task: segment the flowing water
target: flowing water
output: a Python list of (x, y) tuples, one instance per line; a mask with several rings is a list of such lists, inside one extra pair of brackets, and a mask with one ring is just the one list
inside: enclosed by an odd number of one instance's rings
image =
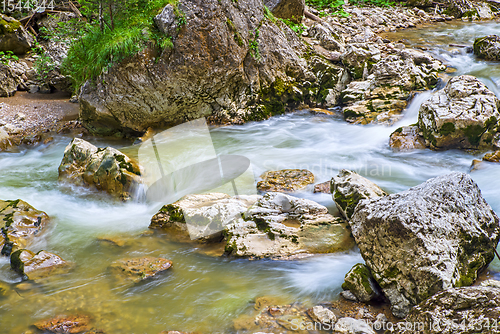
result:
[[(294, 262), (261, 260), (253, 261), (212, 256), (209, 249), (146, 233), (149, 221), (159, 208), (157, 204), (139, 203), (116, 203), (95, 192), (57, 183), (57, 169), (65, 147), (72, 138), (59, 136), (52, 144), (14, 154), (0, 153), (0, 194), (2, 199), (23, 199), (38, 209), (46, 212), (52, 217), (50, 230), (30, 248), (35, 251), (43, 249), (53, 252), (76, 264), (72, 271), (39, 283), (23, 282), (10, 270), (7, 258), (0, 259), (0, 281), (10, 283), (15, 292), (0, 300), (0, 333), (23, 333), (35, 321), (67, 312), (87, 312), (93, 316), (95, 327), (110, 333), (157, 333), (163, 330), (175, 330), (209, 332), (230, 332), (233, 319), (252, 310), (252, 300), (260, 296), (277, 296), (282, 303), (301, 302), (307, 305), (337, 299), (344, 274), (362, 258), (356, 250), (340, 254), (322, 255)], [(318, 182), (329, 180), (343, 168), (352, 169), (367, 177), (389, 192), (399, 192), (433, 177), (455, 171), (468, 172), (473, 159), (482, 157), (483, 153), (457, 151), (435, 152), (428, 150), (394, 153), (388, 145), (388, 137), (398, 126), (416, 123), (419, 105), (433, 93), (425, 92), (416, 96), (405, 113), (405, 118), (393, 127), (349, 125), (339, 117), (313, 115), (305, 111), (278, 117), (262, 122), (212, 129), (211, 134), (217, 154), (239, 154), (250, 158), (256, 176), (267, 170), (287, 168), (305, 168), (313, 171)], [(480, 78), (500, 96), (500, 63), (479, 61), (463, 48), (449, 47), (449, 43), (471, 45), (475, 38), (500, 31), (500, 23), (450, 23), (397, 33), (390, 38), (401, 39), (414, 46), (423, 46), (457, 69), (453, 75), (471, 74)], [(117, 259), (146, 255), (166, 257), (174, 262), (173, 270), (156, 279), (132, 286), (115, 281), (108, 269), (109, 264)], [(500, 165), (489, 164), (471, 175), (479, 185), (484, 196), (496, 211), (500, 213)], [(304, 192), (297, 195), (322, 203), (335, 212), (331, 196)], [(123, 236), (126, 245), (121, 247), (98, 240), (101, 236)], [(127, 143), (95, 140), (97, 146), (125, 147)], [(496, 259), (490, 266), (491, 271), (500, 271), (500, 263)]]

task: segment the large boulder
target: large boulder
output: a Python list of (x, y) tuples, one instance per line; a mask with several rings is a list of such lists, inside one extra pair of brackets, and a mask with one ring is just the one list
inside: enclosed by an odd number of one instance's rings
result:
[(264, 4), (269, 8), (273, 15), (279, 18), (286, 19), (290, 20), (296, 23), (301, 23), (304, 12), (305, 6), (305, 0), (264, 0)]
[(19, 85), (21, 82), (20, 78), (13, 73), (11, 67), (8, 65), (0, 63), (0, 97), (9, 97), (14, 95), (17, 90)]
[(494, 17), (494, 15), (489, 4), (484, 1), (462, 0), (450, 0), (448, 7), (448, 12), (452, 15), (458, 18), (464, 17), (469, 18), (473, 18), (490, 19)]
[(405, 326), (398, 328), (392, 333), (399, 334), (412, 334), (416, 332), (430, 334), (454, 334), (487, 333), (491, 334), (500, 333), (500, 329), (498, 325), (498, 320), (500, 316), (500, 289), (494, 287), (474, 286), (449, 289), (435, 295), (413, 308), (405, 320), (407, 324), (413, 324), (419, 326), (413, 328)]
[(314, 183), (314, 176), (312, 172), (304, 169), (285, 169), (287, 170), (272, 171), (268, 171), (259, 176), (262, 180), (257, 183), (257, 189), (261, 191), (282, 192), (292, 192), (304, 189), (308, 185)]
[(45, 251), (41, 251), (36, 254), (29, 250), (24, 249), (20, 249), (11, 254), (10, 262), (12, 269), (21, 275), (32, 280), (50, 276), (57, 272), (68, 269), (70, 264), (57, 255)]
[(35, 43), (33, 36), (28, 33), (24, 28), (20, 22), (13, 18), (0, 13), (0, 51), (11, 51), (16, 54), (20, 55), (25, 53), (30, 50)]
[(8, 256), (14, 251), (28, 246), (33, 240), (47, 225), (49, 221), (48, 215), (44, 212), (37, 210), (27, 203), (21, 200), (5, 201), (0, 201), (0, 244), (1, 254)]
[(336, 177), (332, 178), (331, 183), (331, 187), (333, 199), (337, 207), (341, 213), (346, 219), (350, 219), (354, 212), (356, 207), (361, 200), (375, 198), (388, 195), (381, 188), (371, 181), (363, 177), (355, 172), (343, 169), (339, 173)]
[(124, 200), (132, 199), (136, 193), (136, 188), (141, 182), (140, 176), (141, 174), (140, 168), (135, 161), (131, 159), (119, 151), (110, 147), (104, 148), (98, 148), (86, 141), (75, 137), (72, 142), (66, 147), (63, 158), (59, 167), (59, 180), (66, 181), (82, 186), (90, 186), (108, 193), (114, 197)]
[(475, 39), (474, 46), (473, 45), (474, 54), (481, 58), (483, 58), (487, 60), (500, 61), (500, 37), (497, 35), (490, 35), (485, 37)]
[(421, 129), (427, 145), (434, 149), (442, 149), (459, 148), (466, 149), (489, 148), (493, 146), (499, 131), (500, 107), (500, 100), (483, 83), (473, 76), (463, 75), (451, 79), (444, 88), (421, 105), (419, 112), (419, 128)]
[(344, 118), (351, 123), (360, 124), (378, 123), (391, 125), (402, 118), (402, 112), (407, 106), (413, 91), (433, 89), (438, 81), (438, 73), (445, 69), (441, 62), (433, 58), (430, 54), (420, 51), (409, 49), (398, 50), (394, 49), (387, 50), (383, 54), (379, 49), (379, 45), (372, 43), (358, 43), (347, 46), (347, 51), (342, 55), (343, 62), (349, 69), (352, 76), (358, 80), (348, 84), (341, 96), (343, 105)]
[(350, 222), (353, 235), (364, 259), (374, 278), (391, 303), (393, 314), (398, 317), (405, 317), (412, 307), (438, 292), (451, 288), (471, 285), (476, 279), (480, 271), (487, 267), (494, 257), (494, 253), (500, 236), (499, 218), (484, 199), (478, 187), (468, 175), (461, 173), (453, 173), (431, 179), (420, 185), (400, 193), (360, 202)]
[(289, 258), (314, 253), (331, 253), (346, 250), (353, 247), (352, 239), (349, 231), (341, 220), (330, 215), (327, 208), (310, 200), (298, 198), (280, 193), (270, 192), (266, 194), (239, 219), (232, 224), (227, 225), (225, 233), (227, 238), (226, 253), (236, 257), (275, 258)]
[(172, 234), (176, 234), (182, 237), (187, 237), (189, 233), (190, 239), (196, 239), (200, 241), (219, 241), (223, 231), (226, 225), (241, 217), (244, 212), (259, 199), (260, 196), (254, 195), (246, 196), (244, 195), (232, 197), (226, 194), (220, 193), (203, 194), (187, 195), (177, 202), (163, 206), (158, 213), (153, 216), (149, 228), (163, 230)]
[(335, 101), (343, 90), (349, 75), (344, 69), (315, 54), (312, 48), (301, 41), (297, 34), (280, 21), (276, 21), (266, 15), (263, 2), (258, 0), (179, 0), (177, 4), (178, 12), (184, 13), (186, 23), (180, 27), (172, 26), (169, 11), (156, 21), (165, 23), (162, 29), (173, 32), (172, 39), (173, 47), (158, 54), (155, 50), (147, 49), (140, 54), (112, 67), (93, 82), (88, 82), (82, 87), (80, 97), (80, 117), (86, 126), (95, 133), (108, 134), (118, 131), (135, 134), (146, 131), (148, 127), (156, 127), (175, 124), (207, 116), (212, 123), (239, 123), (250, 120), (260, 120), (290, 110), (304, 102), (314, 106), (324, 104), (327, 99)]

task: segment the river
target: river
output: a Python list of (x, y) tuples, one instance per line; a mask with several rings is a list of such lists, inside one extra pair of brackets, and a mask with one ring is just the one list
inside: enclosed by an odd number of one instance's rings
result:
[[(95, 192), (57, 183), (57, 171), (64, 149), (72, 138), (58, 135), (52, 143), (18, 153), (0, 153), (0, 194), (2, 199), (23, 199), (52, 218), (49, 230), (30, 248), (34, 251), (45, 249), (75, 263), (74, 270), (41, 283), (26, 283), (10, 270), (8, 259), (0, 258), (0, 281), (11, 283), (17, 292), (0, 301), (0, 333), (20, 334), (36, 321), (69, 311), (84, 311), (92, 315), (97, 328), (109, 333), (158, 333), (163, 330), (174, 330), (206, 332), (231, 332), (232, 320), (253, 310), (252, 300), (260, 296), (277, 296), (283, 303), (300, 302), (309, 305), (338, 298), (345, 273), (362, 259), (358, 251), (317, 256), (297, 261), (246, 260), (212, 256), (205, 249), (159, 236), (145, 234), (151, 218), (159, 210), (159, 205), (138, 202), (116, 203)], [(484, 153), (453, 150), (442, 152), (426, 150), (394, 153), (388, 145), (390, 135), (398, 126), (416, 123), (420, 104), (433, 92), (423, 92), (415, 97), (405, 112), (405, 117), (393, 127), (349, 125), (339, 117), (314, 115), (306, 111), (271, 118), (267, 121), (210, 129), (217, 154), (242, 154), (250, 159), (256, 176), (267, 170), (287, 168), (307, 168), (315, 174), (317, 182), (327, 181), (342, 168), (352, 169), (369, 178), (390, 193), (399, 192), (433, 177), (455, 171), (468, 172), (473, 159), (480, 159)], [(500, 32), (500, 22), (471, 23), (451, 22), (396, 33), (390, 37), (416, 47), (424, 47), (457, 70), (451, 75), (470, 74), (477, 76), (500, 97), (500, 63), (479, 61), (463, 49), (448, 44), (472, 45), (474, 38)], [(160, 256), (174, 261), (173, 269), (167, 274), (139, 285), (122, 285), (114, 280), (108, 269), (110, 263), (118, 259), (143, 255)], [(495, 212), (500, 212), (500, 165), (489, 164), (471, 174)], [(130, 246), (118, 247), (96, 239), (109, 235), (133, 236)], [(331, 196), (302, 191), (296, 195), (317, 201), (336, 212)], [(95, 139), (94, 145), (129, 149), (126, 142)], [(500, 262), (496, 259), (489, 267), (493, 272), (500, 271)]]

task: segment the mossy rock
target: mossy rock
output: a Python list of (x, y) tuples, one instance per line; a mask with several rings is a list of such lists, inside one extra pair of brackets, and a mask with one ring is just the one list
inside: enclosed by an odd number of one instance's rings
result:
[(346, 274), (344, 282), (341, 287), (345, 290), (348, 290), (355, 295), (358, 300), (362, 302), (366, 302), (380, 298), (380, 294), (378, 286), (373, 278), (369, 268), (364, 264), (358, 263)]

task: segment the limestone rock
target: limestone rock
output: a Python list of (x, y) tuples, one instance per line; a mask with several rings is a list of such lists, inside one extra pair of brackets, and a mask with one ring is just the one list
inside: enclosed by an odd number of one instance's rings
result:
[(433, 0), (410, 0), (405, 2), (408, 6), (412, 6), (424, 8), (431, 7), (433, 4)]
[[(241, 217), (244, 212), (260, 198), (256, 195), (245, 196), (245, 195), (230, 197), (229, 195), (221, 193), (209, 193), (211, 194), (189, 195), (174, 203), (163, 206), (156, 215), (152, 217), (149, 228), (166, 230), (170, 233), (179, 233), (185, 236), (189, 233), (192, 239), (197, 239), (201, 241), (211, 241), (215, 239), (219, 240), (226, 225)], [(187, 220), (190, 224), (185, 224)]]
[(334, 324), (337, 320), (337, 318), (334, 313), (330, 310), (322, 306), (314, 306), (314, 307), (308, 310), (308, 314), (314, 322), (322, 324)]
[(381, 52), (379, 48), (373, 43), (351, 43), (346, 45), (346, 50), (341, 56), (342, 62), (349, 70), (351, 74), (354, 79), (362, 79), (372, 68), (374, 64), (381, 60)]
[(284, 19), (288, 19), (294, 22), (301, 23), (304, 12), (305, 6), (305, 0), (264, 0), (264, 4), (267, 6), (274, 16)]
[(486, 154), (483, 158), (484, 161), (492, 162), (496, 162), (496, 163), (500, 162), (500, 151), (494, 151), (496, 152)]
[[(500, 333), (500, 329), (497, 324), (500, 314), (500, 289), (493, 287), (474, 286), (472, 287), (465, 287), (448, 289), (435, 295), (413, 308), (409, 315), (405, 320), (410, 323), (424, 325), (422, 332), (432, 334), (455, 334), (478, 333)], [(401, 330), (397, 330), (392, 333), (399, 334), (405, 334), (416, 333), (412, 330), (407, 330), (403, 327)]]
[(9, 136), (9, 134), (2, 128), (0, 128), (0, 152), (6, 152), (4, 151), (10, 152), (14, 150), (15, 150), (15, 140)]
[(21, 82), (19, 77), (13, 74), (10, 66), (0, 63), (0, 97), (9, 97), (14, 95), (18, 87)]
[(85, 333), (91, 329), (91, 320), (90, 316), (82, 314), (78, 314), (74, 315), (61, 315), (54, 318), (39, 321), (34, 324), (35, 327), (41, 331), (52, 333), (72, 334)]
[(474, 46), (473, 45), (474, 54), (481, 58), (483, 58), (487, 60), (500, 61), (500, 38), (497, 34), (475, 39)]
[(365, 321), (352, 318), (348, 317), (344, 317), (339, 319), (335, 325), (335, 333), (352, 334), (376, 334), (372, 327), (365, 322)]
[(103, 190), (113, 196), (124, 200), (128, 200), (134, 196), (134, 190), (140, 183), (140, 168), (135, 162), (119, 151), (110, 147), (103, 149), (95, 146), (84, 140), (75, 137), (72, 142), (66, 147), (62, 161), (59, 167), (59, 180), (69, 181), (78, 185), (92, 186), (99, 190)]
[(259, 177), (263, 180), (257, 183), (257, 189), (261, 191), (282, 192), (292, 192), (304, 189), (308, 185), (314, 183), (314, 175), (310, 171), (303, 169), (284, 169), (286, 170), (272, 171), (267, 171)]
[(425, 142), (424, 138), (420, 134), (420, 132), (417, 126), (404, 126), (397, 129), (391, 134), (390, 139), (390, 147), (395, 151), (409, 151), (417, 149), (422, 149), (426, 148)]
[(487, 3), (483, 1), (461, 0), (453, 0), (449, 1), (448, 10), (450, 14), (458, 18), (464, 17), (469, 18), (477, 17), (483, 19), (490, 19), (494, 17), (491, 8)]
[(12, 253), (10, 260), (12, 269), (22, 275), (33, 280), (53, 275), (55, 273), (68, 268), (70, 264), (57, 255), (45, 251), (41, 251), (36, 254), (26, 249), (20, 249)]
[(167, 36), (176, 37), (178, 31), (177, 18), (175, 8), (172, 4), (167, 4), (163, 9), (156, 17), (155, 15), (154, 21), (161, 32)]
[(420, 185), (400, 193), (360, 202), (350, 223), (354, 237), (368, 268), (385, 295), (391, 303), (393, 314), (398, 317), (405, 317), (412, 307), (440, 291), (455, 287), (471, 285), (477, 278), (478, 272), (487, 267), (494, 257), (494, 250), (500, 237), (499, 218), (484, 199), (478, 187), (468, 175), (461, 173), (452, 173), (431, 179)]
[(11, 51), (16, 54), (20, 55), (25, 53), (30, 50), (32, 46), (34, 46), (35, 42), (34, 38), (26, 31), (20, 22), (13, 18), (0, 13), (0, 51)]
[(468, 149), (487, 148), (491, 147), (495, 136), (499, 132), (500, 106), (500, 100), (481, 82), (477, 78), (467, 75), (451, 78), (444, 89), (435, 94), (428, 100), (421, 105), (419, 112), (419, 127), (422, 131), (427, 145), (434, 149), (444, 149), (457, 148)]
[(315, 185), (314, 188), (314, 193), (322, 193), (331, 194), (330, 183), (330, 181), (325, 181), (327, 182), (320, 183)]
[(14, 251), (18, 249), (24, 248), (29, 245), (38, 234), (47, 226), (49, 219), (48, 215), (44, 212), (37, 210), (27, 203), (21, 200), (5, 201), (0, 201), (0, 242), (1, 254), (8, 256)]
[(345, 169), (340, 171), (338, 175), (332, 179), (331, 186), (333, 199), (342, 215), (347, 219), (351, 219), (356, 207), (361, 200), (375, 198), (388, 195), (383, 190), (374, 183), (354, 172)]
[(331, 51), (343, 51), (345, 43), (342, 35), (337, 31), (333, 29), (335, 28), (324, 21), (314, 23), (307, 31), (309, 37), (313, 38), (319, 41), (321, 46), (325, 49)]
[(338, 219), (329, 214), (327, 208), (310, 200), (296, 198), (282, 193), (270, 192), (266, 194), (239, 219), (234, 223), (227, 226), (225, 233), (227, 237), (226, 253), (234, 256), (264, 258), (262, 257), (285, 258), (314, 253), (330, 253), (350, 249), (353, 245), (350, 233), (344, 224)]
[(346, 274), (344, 282), (342, 285), (342, 288), (351, 292), (356, 298), (358, 300), (362, 302), (366, 302), (380, 298), (380, 293), (379, 288), (373, 278), (369, 268), (364, 264), (358, 263)]
[[(349, 77), (345, 69), (315, 54), (313, 48), (307, 45), (284, 23), (266, 18), (263, 1), (257, 0), (207, 0), (179, 0), (176, 7), (185, 14), (186, 22), (172, 38), (173, 48), (164, 50), (159, 54), (151, 48), (110, 68), (95, 82), (88, 82), (82, 86), (80, 97), (80, 117), (84, 125), (94, 133), (104, 134), (121, 133), (137, 135), (144, 132), (150, 127), (170, 126), (189, 120), (206, 117), (213, 123), (240, 123), (252, 120), (260, 120), (289, 111), (303, 103), (313, 106), (327, 105), (327, 101), (336, 101)], [(165, 16), (165, 31), (172, 31), (172, 14)]]
[(140, 258), (122, 259), (115, 262), (110, 266), (111, 270), (120, 278), (137, 283), (150, 278), (155, 277), (172, 267), (172, 261), (162, 258), (144, 257)]

